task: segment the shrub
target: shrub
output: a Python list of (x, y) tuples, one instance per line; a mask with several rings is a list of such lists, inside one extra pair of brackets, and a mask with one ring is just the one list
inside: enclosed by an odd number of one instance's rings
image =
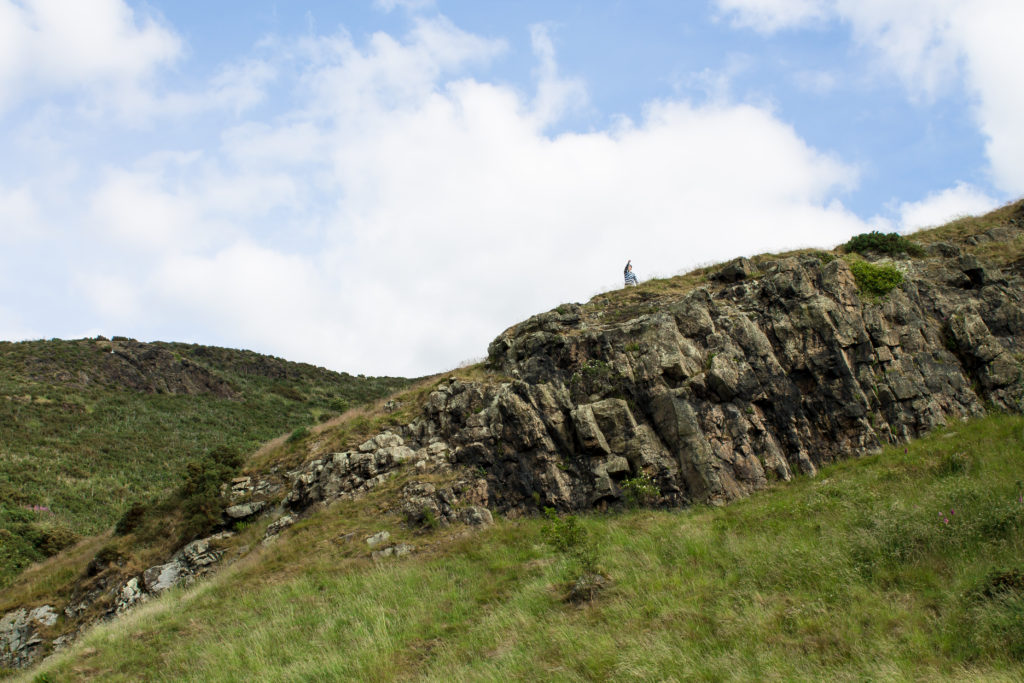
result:
[(877, 265), (864, 261), (857, 261), (851, 264), (851, 269), (860, 290), (864, 293), (877, 296), (883, 296), (903, 282), (903, 276), (901, 272), (892, 266), (882, 265)]
[(544, 513), (548, 521), (542, 528), (541, 532), (545, 542), (566, 560), (572, 588), (568, 597), (572, 600), (583, 599), (592, 599), (594, 592), (605, 582), (599, 570), (598, 559), (598, 545), (576, 515), (559, 516), (553, 508), (544, 508)]
[(241, 464), (242, 460), (238, 452), (225, 446), (219, 446), (211, 451), (206, 458), (187, 464), (185, 480), (179, 491), (184, 519), (181, 541), (186, 541), (206, 534), (220, 524), (222, 507), (221, 486), (234, 476)]
[(924, 252), (920, 245), (896, 233), (883, 234), (877, 231), (856, 235), (843, 245), (845, 253), (857, 253), (864, 254), (872, 252), (894, 255), (905, 253), (910, 256), (915, 257), (922, 256)]
[(122, 536), (132, 532), (137, 529), (146, 516), (149, 510), (148, 506), (142, 503), (134, 503), (125, 512), (115, 525), (114, 531), (115, 535)]
[(625, 495), (627, 503), (630, 507), (636, 508), (645, 505), (649, 505), (655, 501), (661, 494), (660, 490), (655, 482), (646, 473), (641, 473), (639, 476), (623, 480), (621, 486)]
[(32, 543), (47, 557), (55, 555), (63, 549), (77, 542), (80, 538), (75, 532), (63, 525), (58, 524), (52, 525), (46, 524), (44, 525), (34, 525), (31, 536)]
[(436, 530), (440, 527), (440, 523), (437, 517), (429, 507), (424, 507), (422, 510), (422, 516), (423, 526), (432, 530)]
[(301, 440), (309, 435), (310, 433), (309, 429), (304, 426), (295, 429), (288, 438), (286, 443), (295, 443)]

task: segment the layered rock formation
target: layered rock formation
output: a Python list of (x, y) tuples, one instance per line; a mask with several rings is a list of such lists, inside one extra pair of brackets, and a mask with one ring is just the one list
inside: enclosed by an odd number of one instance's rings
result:
[[(430, 395), (420, 416), (387, 437), (390, 447), (370, 441), (356, 453), (337, 454), (294, 473), (293, 507), (332, 499), (373, 486), (411, 458), (422, 465), (430, 461), (425, 448), (451, 454), (444, 460), (486, 482), (487, 506), (511, 515), (549, 506), (568, 511), (615, 504), (623, 497), (622, 481), (645, 475), (658, 486), (660, 504), (724, 503), (798, 473), (814, 474), (821, 465), (918, 436), (946, 422), (983, 413), (990, 408), (1020, 411), (1024, 405), (1024, 290), (1020, 262), (997, 269), (947, 243), (932, 245), (924, 258), (888, 261), (903, 273), (904, 283), (881, 299), (861, 294), (847, 261), (823, 253), (751, 263), (744, 258), (727, 265), (688, 293), (666, 297), (639, 291), (640, 300), (626, 305), (608, 298), (583, 305), (564, 305), (505, 331), (489, 347), (488, 365), (511, 381), (443, 380)], [(1001, 240), (1022, 239), (1016, 227), (999, 227)]]
[(511, 328), (490, 344), (488, 364), (516, 380), (495, 387), (453, 382), (438, 389), (430, 398), (424, 417), (407, 429), (414, 439), (440, 437), (452, 446), (456, 462), (487, 471), (493, 507), (525, 510), (539, 504), (578, 510), (621, 498), (620, 481), (644, 473), (658, 483), (664, 504), (723, 503), (798, 472), (813, 474), (820, 465), (914, 437), (951, 420), (977, 415), (989, 408), (1021, 411), (1024, 400), (1024, 290), (1018, 263), (1001, 270), (961, 254), (956, 246), (939, 243), (926, 258), (894, 262), (904, 274), (904, 283), (880, 300), (861, 295), (847, 262), (814, 255), (763, 262), (748, 276), (749, 267), (726, 266), (721, 277), (676, 298), (653, 298), (640, 315), (619, 320), (621, 312), (596, 306), (564, 306)]

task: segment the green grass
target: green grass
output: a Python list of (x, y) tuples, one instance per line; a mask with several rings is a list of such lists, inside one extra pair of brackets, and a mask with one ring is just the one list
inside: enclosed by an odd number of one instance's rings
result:
[[(1024, 586), (1015, 582), (1024, 568), (1023, 418), (997, 415), (952, 427), (908, 446), (824, 468), (815, 479), (802, 477), (723, 508), (633, 512), (581, 517), (588, 535), (597, 541), (599, 567), (613, 582), (592, 603), (576, 606), (562, 602), (563, 560), (543, 541), (543, 519), (499, 520), (493, 528), (467, 536), (454, 527), (419, 536), (401, 526), (383, 491), (360, 502), (341, 502), (296, 525), (279, 539), (198, 586), (175, 592), (115, 622), (95, 628), (70, 649), (25, 675), (25, 680), (248, 680), (253, 674), (266, 681), (315, 680), (1020, 680), (1024, 675)], [(381, 528), (420, 547), (410, 558), (373, 564), (361, 538)]]
[(16, 573), (82, 537), (93, 535), (111, 526), (131, 504), (162, 494), (180, 484), (185, 467), (219, 445), (244, 453), (280, 434), (385, 395), (409, 383), (404, 379), (357, 377), (248, 352), (180, 344), (151, 344), (150, 348), (169, 350), (178, 361), (201, 367), (235, 390), (230, 399), (213, 393), (184, 394), (156, 393), (126, 388), (122, 374), (131, 368), (111, 356), (109, 342), (89, 340), (0, 343), (0, 587), (8, 585)]

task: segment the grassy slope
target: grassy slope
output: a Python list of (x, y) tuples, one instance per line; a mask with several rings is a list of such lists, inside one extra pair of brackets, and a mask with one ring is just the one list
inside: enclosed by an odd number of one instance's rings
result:
[[(92, 340), (0, 343), (0, 559), (0, 587), (6, 585), (19, 570), (82, 536), (95, 534), (110, 526), (130, 504), (177, 487), (185, 465), (220, 444), (246, 452), (279, 434), (384, 395), (408, 383), (405, 379), (356, 377), (248, 352), (180, 344), (156, 344), (224, 379), (239, 393), (232, 400), (211, 394), (183, 395), (137, 392), (118, 385), (116, 377), (105, 376), (101, 362), (106, 347)], [(79, 370), (94, 378), (86, 384), (76, 380)], [(26, 505), (50, 508), (41, 512), (26, 510)]]
[[(614, 583), (593, 604), (573, 608), (558, 599), (565, 568), (542, 542), (538, 519), (500, 520), (493, 528), (468, 536), (450, 528), (415, 537), (386, 511), (386, 489), (358, 503), (341, 502), (290, 529), (282, 538), (199, 585), (173, 593), (89, 634), (71, 649), (26, 675), (26, 680), (244, 680), (257, 671), (261, 680), (806, 680), (1021, 679), (1024, 675), (1024, 460), (1024, 418), (998, 415), (946, 429), (915, 443), (823, 469), (817, 478), (802, 478), (723, 508), (635, 512), (588, 517), (583, 522), (601, 546), (601, 564)], [(374, 565), (361, 539), (382, 527), (420, 547), (417, 555)], [(999, 571), (1011, 587), (995, 591)]]

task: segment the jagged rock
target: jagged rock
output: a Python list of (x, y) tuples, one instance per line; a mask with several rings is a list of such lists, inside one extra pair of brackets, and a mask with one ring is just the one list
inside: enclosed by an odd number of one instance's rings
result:
[(193, 570), (208, 566), (220, 560), (223, 555), (223, 551), (210, 548), (210, 539), (201, 539), (192, 542), (183, 547), (179, 552), (181, 559)]
[(223, 551), (215, 548), (210, 542), (231, 536), (231, 532), (224, 532), (191, 542), (176, 552), (169, 562), (151, 567), (142, 573), (142, 586), (148, 594), (158, 594), (174, 586), (191, 581), (195, 576), (206, 572), (210, 566), (218, 562), (223, 556)]
[(745, 279), (750, 276), (753, 270), (750, 261), (746, 258), (739, 258), (730, 262), (711, 277), (722, 282), (731, 283)]
[(368, 440), (359, 446), (358, 451), (365, 453), (371, 453), (383, 448), (399, 447), (404, 445), (403, 439), (389, 431), (387, 431)]
[(611, 449), (598, 425), (591, 405), (586, 404), (574, 408), (570, 414), (581, 446), (588, 452), (598, 454), (609, 454)]
[(383, 530), (365, 539), (368, 546), (372, 549), (384, 543), (390, 539), (390, 532)]
[(158, 594), (183, 582), (190, 573), (187, 566), (182, 562), (175, 559), (170, 562), (152, 567), (143, 572), (143, 582), (147, 593)]
[(0, 666), (15, 668), (22, 668), (32, 663), (39, 656), (44, 640), (37, 629), (44, 627), (50, 627), (57, 623), (58, 614), (51, 605), (45, 605), (29, 610), (22, 608), (6, 613), (0, 620)]
[(252, 477), (245, 476), (233, 478), (230, 483), (230, 494), (232, 498), (242, 497), (251, 493), (253, 489), (251, 478)]
[[(449, 441), (460, 463), (487, 470), (491, 507), (530, 509), (541, 503), (576, 509), (621, 496), (615, 479), (642, 471), (655, 479), (665, 503), (725, 502), (767, 485), (771, 479), (790, 479), (794, 470), (813, 475), (820, 465), (921, 434), (951, 419), (982, 413), (986, 400), (1004, 409), (1021, 410), (1024, 393), (1024, 283), (1015, 271), (1002, 271), (952, 245), (938, 245), (927, 259), (899, 261), (906, 282), (879, 303), (861, 298), (847, 263), (840, 258), (824, 265), (815, 257), (786, 258), (759, 264), (759, 274), (740, 260), (714, 283), (673, 299), (660, 300), (652, 312), (611, 324), (601, 311), (582, 309), (568, 322), (551, 315), (537, 316), (501, 334), (489, 347), (489, 366), (520, 380), (500, 388), (481, 387), (485, 403), (472, 426), (438, 409), (436, 423), (423, 428)], [(546, 395), (569, 391), (570, 406), (540, 402), (541, 386)], [(629, 461), (629, 473), (608, 459), (610, 454)], [(528, 437), (508, 440), (509, 423)], [(563, 439), (564, 424), (570, 426), (569, 439)], [(1007, 229), (998, 238), (1020, 232)]]
[(263, 501), (254, 501), (252, 502), (231, 506), (225, 509), (224, 514), (229, 518), (233, 520), (241, 520), (252, 516), (260, 512), (267, 504)]
[(372, 489), (381, 483), (400, 466), (416, 459), (416, 452), (404, 444), (404, 440), (399, 436), (388, 431), (371, 438), (359, 446), (359, 450), (352, 452), (334, 453), (324, 459), (313, 460), (300, 471), (289, 473), (294, 485), (283, 503), (293, 509), (303, 509), (317, 502), (333, 500), (343, 496), (350, 496)]
[(397, 544), (380, 550), (373, 551), (371, 554), (372, 559), (376, 561), (389, 557), (403, 557), (412, 553), (416, 548), (409, 544)]
[(459, 520), (467, 525), (476, 526), (492, 526), (494, 522), (492, 513), (488, 509), (478, 506), (469, 506), (459, 511)]
[(295, 523), (295, 519), (290, 515), (285, 515), (268, 525), (265, 534), (265, 538), (269, 538), (278, 534)]
[(30, 611), (28, 615), (28, 620), (39, 624), (43, 626), (53, 626), (56, 622), (58, 618), (58, 614), (51, 605), (44, 605)]
[[(465, 521), (462, 516), (462, 510), (477, 507), (486, 510), (484, 506), (488, 498), (486, 479), (468, 480), (462, 479), (440, 488), (429, 482), (413, 481), (403, 487), (400, 493), (400, 509), (409, 524), (416, 526), (427, 526), (446, 525), (455, 521)], [(478, 512), (477, 517), (490, 516), (488, 511), (486, 515)]]
[(115, 612), (120, 614), (126, 611), (135, 605), (145, 600), (147, 596), (140, 584), (139, 577), (132, 577), (124, 586), (119, 593), (115, 602)]

